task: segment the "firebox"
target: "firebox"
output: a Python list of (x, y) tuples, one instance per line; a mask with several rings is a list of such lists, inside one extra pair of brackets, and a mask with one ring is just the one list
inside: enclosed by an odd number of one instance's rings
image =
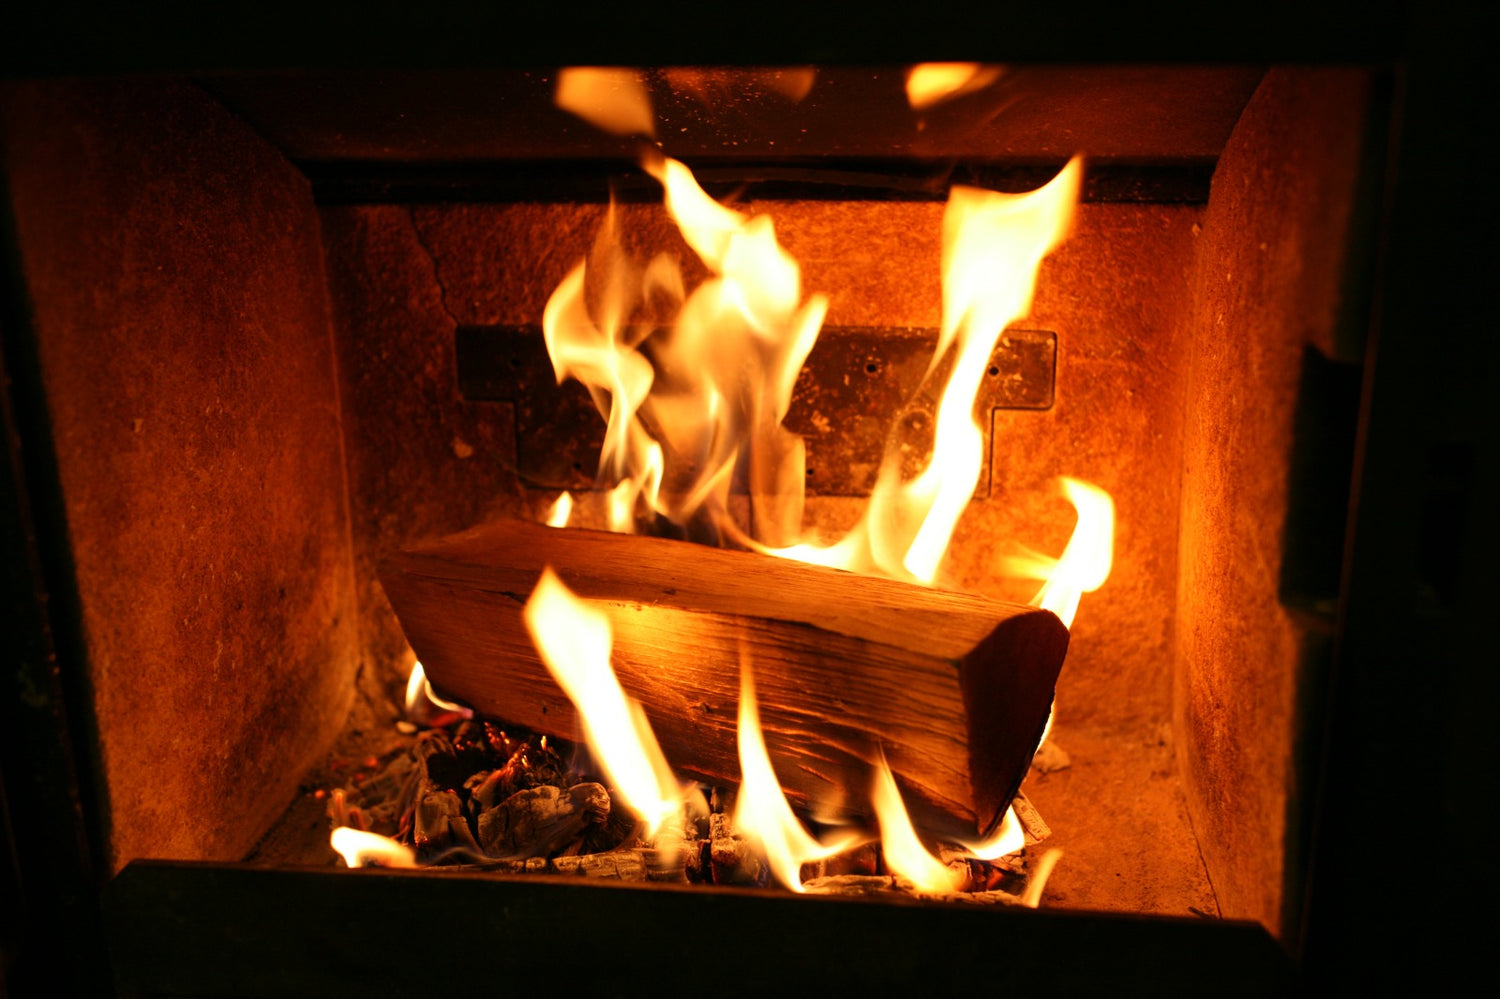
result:
[[(1032, 769), (1023, 786), (1063, 853), (1036, 911), (896, 899), (798, 898), (778, 891), (338, 868), (329, 849), (320, 780), (394, 730), (413, 653), (380, 577), (400, 549), (501, 517), (540, 521), (562, 489), (600, 501), (595, 468), (605, 428), (580, 388), (555, 384), (541, 330), (549, 299), (606, 225), (624, 220), (634, 252), (689, 257), (637, 160), (638, 141), (602, 133), (556, 107), (558, 68), (235, 72), (18, 80), (0, 91), (10, 287), (4, 315), (10, 580), (20, 683), (8, 696), (4, 770), (17, 988), (37, 980), (29, 918), (65, 918), (80, 956), (75, 986), (138, 994), (408, 993), (477, 971), (483, 984), (556, 964), (559, 942), (593, 956), (557, 969), (573, 986), (621, 991), (773, 988), (786, 981), (916, 992), (972, 988), (1283, 991), (1324, 971), (1360, 980), (1348, 944), (1369, 926), (1352, 905), (1377, 895), (1353, 869), (1379, 857), (1393, 900), (1413, 861), (1399, 826), (1421, 824), (1422, 792), (1397, 749), (1371, 726), (1404, 724), (1377, 663), (1412, 653), (1379, 554), (1411, 542), (1415, 605), (1440, 663), (1465, 653), (1443, 630), (1478, 599), (1471, 571), (1480, 491), (1493, 473), (1483, 427), (1431, 416), (1440, 399), (1474, 414), (1480, 355), (1450, 344), (1457, 386), (1448, 394), (1410, 332), (1407, 178), (1425, 176), (1407, 148), (1408, 65), (1376, 47), (1350, 65), (992, 63), (976, 84), (913, 110), (907, 62), (636, 69), (654, 102), (655, 140), (723, 204), (772, 219), (808, 290), (828, 295), (823, 339), (802, 370), (786, 425), (806, 440), (804, 525), (834, 535), (856, 523), (873, 487), (887, 420), (930, 419), (906, 394), (943, 322), (943, 202), (955, 184), (1019, 193), (1039, 187), (1081, 153), (1084, 178), (1068, 237), (1041, 265), (1033, 301), (990, 359), (976, 409), (984, 460), (938, 584), (1024, 605), (1037, 584), (1000, 571), (1019, 546), (1060, 553), (1075, 517), (1052, 483), (1072, 475), (1109, 491), (1117, 513), (1112, 575), (1080, 605), (1057, 688), (1052, 738), (1072, 764)], [(1353, 823), (1372, 813), (1399, 827), (1378, 847)], [(1370, 490), (1416, 499), (1417, 525), (1402, 533), (1399, 509)]]

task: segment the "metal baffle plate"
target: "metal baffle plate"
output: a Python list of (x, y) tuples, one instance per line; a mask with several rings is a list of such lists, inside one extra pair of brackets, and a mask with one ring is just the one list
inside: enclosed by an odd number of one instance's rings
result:
[[(785, 425), (806, 440), (807, 493), (846, 496), (869, 495), (889, 439), (902, 453), (904, 474), (916, 474), (930, 456), (937, 394), (946, 378), (947, 360), (928, 373), (939, 332), (929, 328), (825, 327), (798, 378)], [(540, 329), (534, 326), (460, 327), (456, 345), (459, 390), (466, 400), (508, 402), (514, 407), (519, 471), (526, 485), (554, 489), (591, 489), (605, 424), (584, 387), (573, 381), (557, 386)], [(1053, 332), (1010, 330), (992, 353), (974, 406), (985, 438), (985, 463), (975, 495), (989, 495), (990, 413), (996, 409), (1048, 409), (1053, 403), (1057, 338)]]

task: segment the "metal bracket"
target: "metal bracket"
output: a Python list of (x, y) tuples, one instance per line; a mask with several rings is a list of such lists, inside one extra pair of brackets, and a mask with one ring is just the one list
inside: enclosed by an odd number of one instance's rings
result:
[[(872, 490), (891, 433), (903, 454), (904, 473), (916, 474), (930, 457), (937, 401), (934, 388), (944, 383), (943, 365), (925, 379), (939, 332), (928, 328), (825, 327), (797, 380), (785, 425), (806, 441), (807, 491), (811, 495), (865, 496)], [(459, 327), (456, 346), (459, 391), (465, 400), (506, 402), (514, 406), (519, 471), (526, 484), (542, 488), (582, 490), (591, 489), (605, 426), (586, 391), (574, 381), (557, 386), (539, 327), (532, 326)], [(1049, 409), (1053, 403), (1057, 338), (1053, 332), (1010, 330), (992, 354), (974, 406), (985, 438), (984, 465), (975, 495), (989, 494), (990, 414), (997, 409)]]

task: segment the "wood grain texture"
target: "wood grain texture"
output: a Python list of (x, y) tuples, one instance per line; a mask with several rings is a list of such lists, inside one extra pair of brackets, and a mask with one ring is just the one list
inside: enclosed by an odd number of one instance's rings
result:
[(720, 785), (739, 780), (735, 735), (741, 662), (753, 669), (768, 748), (783, 786), (793, 798), (849, 815), (865, 813), (875, 748), (882, 745), (915, 818), (932, 832), (969, 833), (990, 829), (1016, 791), (1043, 728), (1069, 633), (1050, 612), (764, 556), (661, 539), (502, 521), (406, 549), (383, 563), (381, 581), (434, 687), (488, 715), (568, 739), (578, 737), (573, 707), (540, 662), (520, 614), (543, 567), (550, 565), (578, 595), (601, 602), (614, 628), (613, 663), (625, 691), (643, 703), (669, 761), (681, 772)]

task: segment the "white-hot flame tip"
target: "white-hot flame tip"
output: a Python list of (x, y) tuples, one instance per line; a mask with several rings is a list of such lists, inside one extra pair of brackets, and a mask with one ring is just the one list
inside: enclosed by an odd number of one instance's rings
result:
[(345, 865), (352, 868), (370, 865), (377, 865), (396, 868), (413, 868), (417, 866), (414, 854), (409, 848), (385, 836), (344, 826), (333, 829), (330, 838), (331, 847), (344, 859)]
[(1013, 807), (1009, 807), (995, 832), (982, 841), (960, 843), (971, 856), (981, 860), (990, 861), (1019, 851), (1025, 847), (1025, 832)]
[(571, 517), (574, 506), (574, 501), (570, 492), (563, 491), (550, 507), (544, 522), (549, 526), (559, 528), (567, 526)]

